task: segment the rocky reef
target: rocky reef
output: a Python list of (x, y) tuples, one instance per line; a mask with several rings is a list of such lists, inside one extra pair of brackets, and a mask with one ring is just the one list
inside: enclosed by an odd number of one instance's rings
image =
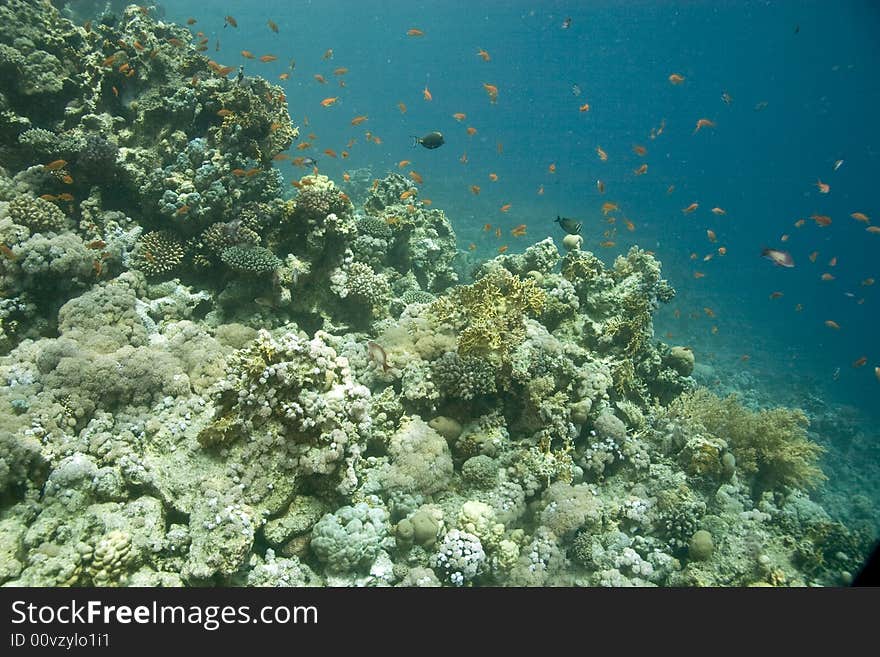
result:
[(450, 217), (420, 202), (412, 182), (393, 172), (359, 193), (357, 206), (334, 181), (314, 171), (287, 188), (272, 161), (299, 138), (282, 88), (211, 61), (190, 33), (132, 5), (111, 20), (78, 27), (48, 7), (12, 0), (0, 7), (0, 487), (0, 582), (4, 585), (166, 586), (199, 585), (284, 586), (529, 586), (838, 585), (846, 582), (867, 550), (871, 527), (848, 527), (832, 519), (807, 493), (822, 482), (821, 448), (808, 432), (805, 414), (789, 409), (754, 411), (695, 387), (693, 351), (655, 340), (652, 313), (675, 296), (654, 255), (635, 247), (609, 264), (577, 247), (562, 255), (551, 238), (480, 264), (465, 285), (455, 265), (458, 249)]

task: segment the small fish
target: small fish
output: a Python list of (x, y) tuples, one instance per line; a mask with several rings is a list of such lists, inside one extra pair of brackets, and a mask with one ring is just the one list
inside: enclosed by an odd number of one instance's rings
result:
[(571, 89), (572, 94), (576, 97), (578, 97), (581, 95), (582, 91), (579, 85), (575, 83), (576, 84), (572, 84)]
[(837, 263), (837, 257), (835, 256), (831, 258), (828, 263), (828, 266), (833, 267), (835, 267)]
[(732, 98), (729, 94), (729, 93), (725, 91), (721, 93), (721, 98), (724, 103), (729, 106), (732, 102)]
[(466, 129), (467, 134), (470, 136), (477, 134), (477, 129), (469, 126)]
[(537, 194), (539, 195), (543, 195), (544, 193), (544, 187), (542, 184), (536, 191)]
[(614, 241), (608, 240), (600, 243), (599, 246), (603, 248), (611, 248), (615, 246), (616, 244)]
[(854, 368), (859, 368), (863, 366), (867, 363), (867, 358), (866, 356), (862, 356), (853, 362), (851, 365)]
[(368, 358), (382, 368), (383, 372), (386, 373), (390, 370), (387, 360), (387, 355), (383, 347), (370, 339), (367, 343), (367, 350)]
[(63, 159), (58, 159), (44, 165), (44, 169), (47, 171), (55, 171), (61, 169), (67, 165), (67, 161)]
[(471, 193), (475, 195), (479, 195), (481, 190), (480, 186), (475, 185), (471, 185), (470, 188)]
[(526, 235), (526, 224), (521, 224), (511, 229), (511, 236), (518, 237)]
[(555, 173), (556, 171), (556, 163), (551, 163), (548, 167), (548, 172), (551, 173)]
[(325, 155), (329, 156), (330, 157), (335, 158), (337, 157), (337, 153), (333, 150), (328, 148), (323, 151)]
[(804, 224), (805, 226), (805, 220), (801, 218), (802, 219), (798, 219), (793, 225), (797, 228), (801, 228)]
[(861, 281), (861, 285), (864, 286), (871, 286), (875, 283), (875, 279), (870, 277)]
[(699, 271), (695, 271), (692, 276), (696, 279), (701, 279), (705, 277), (704, 273)]
[(423, 184), (424, 181), (422, 176), (418, 173), (412, 170), (408, 172), (408, 176), (415, 182), (418, 184)]
[(603, 181), (597, 178), (596, 183), (597, 189), (600, 194), (604, 194), (605, 192), (605, 185)]
[(509, 211), (511, 209), (512, 205), (511, 203), (506, 203), (499, 208), (500, 211), (505, 213)]
[(644, 147), (639, 145), (634, 145), (632, 151), (637, 155), (641, 157), (645, 156), (648, 150)]
[(329, 97), (327, 98), (326, 98), (321, 101), (321, 105), (324, 107), (329, 107), (335, 104), (339, 99), (339, 97)]
[(497, 102), (499, 92), (497, 86), (489, 83), (483, 83), (483, 86), (492, 104)]
[(760, 101), (753, 107), (753, 111), (758, 112), (763, 111), (769, 105), (768, 101)]
[(718, 247), (717, 251), (718, 255), (723, 256), (727, 254), (727, 248), (723, 246), (719, 247)]
[(580, 234), (582, 226), (581, 222), (571, 218), (565, 218), (558, 216), (553, 223), (558, 223), (563, 230), (568, 234), (576, 235)]
[(245, 58), (248, 59), (255, 59), (255, 55), (251, 52), (247, 50), (242, 50), (240, 54)]
[(367, 121), (368, 117), (365, 115), (361, 115), (354, 117), (350, 122), (352, 126), (357, 126)]
[(453, 118), (460, 122), (466, 119), (466, 114), (464, 113), (459, 112), (452, 115)]
[(404, 115), (407, 111), (407, 106), (402, 102), (398, 102), (397, 106), (399, 110)]
[(876, 226), (868, 226), (865, 230), (870, 233), (875, 234), (880, 234), (880, 227)]
[(773, 262), (777, 266), (789, 268), (796, 266), (790, 253), (780, 250), (768, 248), (764, 248), (761, 252), (761, 256)]
[(645, 163), (638, 167), (639, 168), (633, 170), (634, 175), (638, 176), (646, 174), (648, 170), (648, 165)]
[(411, 164), (411, 160), (402, 160), (397, 164), (398, 168), (404, 168), (410, 164)]
[(682, 209), (682, 213), (688, 214), (694, 212), (699, 206), (698, 202), (693, 202), (688, 206)]
[(836, 160), (833, 166), (833, 170), (836, 171), (844, 164), (844, 160), (843, 159), (840, 159)]
[(491, 182), (497, 182), (499, 178), (497, 174), (493, 173), (489, 173), (488, 176)]
[(491, 58), (489, 54), (486, 50), (482, 49), (478, 49), (477, 55), (485, 62), (490, 62)]
[(702, 118), (697, 120), (696, 126), (693, 132), (695, 135), (702, 127), (714, 128), (716, 124), (712, 121), (706, 118)]
[(783, 294), (782, 292), (774, 291), (769, 295), (769, 299), (773, 300), (776, 299), (780, 298), (784, 295)]
[(871, 222), (868, 216), (861, 212), (853, 212), (850, 216), (854, 219), (861, 222), (867, 223)]
[(715, 207), (711, 209), (711, 212), (716, 215), (721, 216), (726, 215), (726, 211), (723, 209), (719, 207)]
[(561, 29), (569, 29), (571, 25), (572, 21), (572, 17), (568, 17), (563, 20), (563, 21), (561, 25)]
[(412, 37), (421, 37), (425, 35), (424, 31), (418, 28), (410, 28), (406, 33), (407, 36)]
[(677, 73), (674, 73), (669, 75), (668, 79), (671, 84), (676, 85), (680, 85), (685, 81), (685, 77)]
[(840, 330), (840, 327), (841, 328), (839, 324), (833, 320), (825, 320), (824, 325), (829, 328), (831, 328), (835, 330)]
[(601, 161), (607, 161), (608, 158), (607, 154), (601, 147), (597, 146), (596, 148), (596, 152), (598, 156)]
[(811, 215), (810, 218), (814, 220), (814, 221), (818, 226), (823, 227), (830, 225), (832, 221), (830, 217), (826, 215)]
[(876, 378), (879, 382), (880, 380), (880, 366), (878, 366), (874, 368), (875, 379)]
[(796, 313), (797, 312), (802, 312), (803, 310), (803, 306), (801, 303), (797, 303), (794, 309)]
[(434, 149), (438, 148), (444, 144), (445, 140), (441, 132), (435, 131), (426, 134), (422, 137), (413, 136), (413, 146), (420, 145), (427, 149)]
[(590, 110), (590, 106), (588, 103), (584, 103), (584, 104), (579, 106), (579, 112), (587, 112)]
[(423, 98), (424, 100), (429, 102), (433, 100), (432, 94), (431, 93), (426, 85), (423, 91)]
[(835, 280), (835, 278), (832, 274), (825, 272), (827, 273), (823, 273), (820, 277), (821, 280), (826, 281)]
[(483, 232), (490, 232), (492, 229), (492, 225), (488, 223), (486, 223), (483, 228)]
[(509, 248), (507, 245), (503, 245), (503, 246), (498, 247), (498, 253), (501, 254), (505, 253), (508, 249)]
[(604, 202), (601, 207), (603, 214), (607, 216), (610, 212), (619, 211), (619, 207), (616, 203), (608, 202)]
[(233, 111), (228, 109), (224, 108), (222, 109), (221, 109), (216, 112), (217, 116), (223, 117), (224, 118), (233, 115)]
[(264, 63), (275, 61), (278, 59), (275, 55), (268, 54), (260, 57), (259, 58), (260, 61)]
[(189, 25), (193, 25), (197, 23), (197, 19), (191, 17), (187, 19), (186, 24)]
[(708, 238), (710, 242), (715, 243), (717, 240), (716, 235), (714, 231), (710, 229), (706, 229), (707, 238)]
[(636, 228), (635, 224), (629, 219), (624, 217), (624, 219), (623, 220), (627, 230), (631, 232), (635, 232)]
[(818, 251), (812, 251), (808, 257), (811, 262), (815, 263), (819, 253)]
[(780, 237), (780, 241), (783, 242), (787, 242), (789, 239), (789, 235), (787, 234), (782, 234)]
[(326, 50), (322, 56), (323, 61), (324, 60), (328, 60), (333, 59), (334, 55), (334, 52), (332, 48)]
[(830, 191), (830, 185), (826, 183), (823, 183), (819, 178), (815, 184), (817, 187), (820, 193), (824, 194), (828, 194)]
[(238, 28), (238, 24), (235, 18), (230, 15), (226, 15), (224, 21), (224, 28), (230, 26), (234, 28)]
[(495, 235), (498, 239), (499, 238), (502, 236), (502, 231), (500, 227), (496, 227), (495, 231)]
[(471, 242), (468, 246), (469, 251), (473, 251), (477, 249), (477, 245), (475, 243)]
[(468, 160), (468, 156), (466, 151), (462, 153), (462, 154), (459, 158), (459, 162), (463, 164), (467, 164)]
[(333, 70), (333, 74), (336, 76), (342, 76), (348, 73), (349, 69), (345, 67), (339, 67)]

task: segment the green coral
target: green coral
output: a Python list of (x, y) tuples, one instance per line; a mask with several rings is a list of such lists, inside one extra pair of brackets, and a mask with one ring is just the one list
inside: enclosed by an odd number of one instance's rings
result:
[(758, 495), (763, 492), (788, 488), (811, 489), (826, 479), (817, 463), (825, 449), (808, 438), (806, 430), (809, 423), (803, 410), (783, 408), (766, 409), (756, 412), (743, 407), (734, 395), (722, 399), (702, 388), (682, 396), (670, 405), (670, 415), (681, 420), (694, 432), (707, 431), (715, 440), (726, 442), (736, 459), (737, 472), (752, 479), (753, 492)]
[(8, 214), (14, 223), (27, 227), (34, 232), (60, 232), (67, 226), (67, 218), (61, 210), (54, 204), (41, 198), (33, 198), (26, 196), (19, 196), (9, 203)]
[(221, 257), (222, 262), (232, 269), (244, 273), (257, 275), (271, 273), (280, 267), (282, 263), (270, 250), (263, 247), (253, 246), (236, 245), (222, 250)]
[(523, 279), (504, 269), (496, 269), (472, 285), (459, 287), (431, 304), (431, 312), (442, 322), (449, 323), (458, 330), (458, 351), (463, 356), (472, 355), (497, 356), (506, 361), (512, 350), (522, 343), (525, 337), (524, 317), (537, 315), (542, 311), (546, 296), (533, 279)]

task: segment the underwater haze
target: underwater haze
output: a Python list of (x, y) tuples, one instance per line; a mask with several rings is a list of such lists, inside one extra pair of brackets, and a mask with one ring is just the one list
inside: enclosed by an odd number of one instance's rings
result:
[(849, 584), (880, 534), (880, 297), (880, 214), (876, 194), (880, 8), (870, 2), (242, 2), (165, 2), (139, 7), (116, 2), (12, 1), (0, 9), (0, 498), (0, 583), (23, 586), (386, 586), (837, 586)]

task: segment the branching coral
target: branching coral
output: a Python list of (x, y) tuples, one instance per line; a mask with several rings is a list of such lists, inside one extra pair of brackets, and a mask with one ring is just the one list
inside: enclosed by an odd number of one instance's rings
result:
[(825, 448), (807, 438), (808, 419), (801, 409), (774, 408), (754, 412), (742, 406), (733, 395), (722, 399), (705, 389), (699, 389), (679, 398), (669, 407), (672, 417), (680, 419), (694, 431), (705, 431), (718, 439), (725, 440), (736, 458), (736, 467), (739, 472), (752, 478), (753, 493), (759, 494), (766, 490), (778, 490), (785, 487), (805, 489), (814, 487), (826, 478), (817, 463)]

